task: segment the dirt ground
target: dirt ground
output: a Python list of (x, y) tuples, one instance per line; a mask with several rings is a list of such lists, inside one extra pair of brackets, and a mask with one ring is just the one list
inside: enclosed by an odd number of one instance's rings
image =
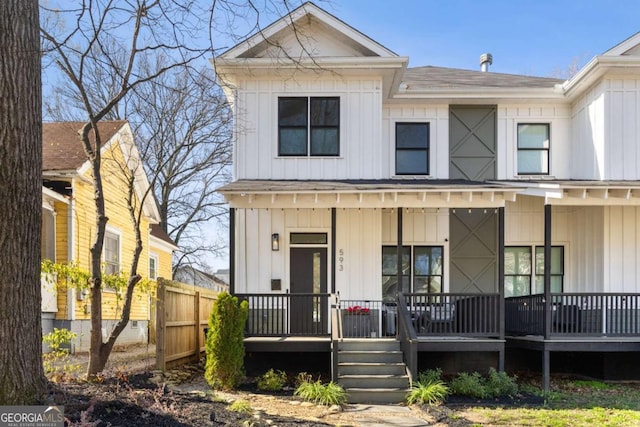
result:
[[(258, 391), (254, 382), (249, 381), (242, 386), (240, 390), (232, 393), (214, 392), (206, 383), (202, 364), (185, 366), (164, 372), (155, 370), (155, 348), (146, 346), (131, 348), (113, 353), (102, 381), (91, 383), (76, 379), (62, 378), (60, 382), (52, 383), (47, 404), (64, 405), (68, 427), (126, 427), (137, 426), (148, 427), (261, 426), (300, 427), (312, 427), (327, 426), (357, 427), (369, 425), (373, 415), (370, 408), (364, 413), (361, 407), (349, 405), (343, 408), (314, 405), (295, 398), (291, 388), (277, 394), (265, 394)], [(472, 426), (477, 420), (467, 419), (463, 411), (464, 402), (454, 403), (453, 406), (427, 407), (414, 406), (396, 416), (424, 419), (424, 425), (447, 426)], [(229, 410), (228, 405), (237, 400), (249, 402), (251, 413), (240, 413)], [(87, 355), (73, 355), (66, 363), (85, 366)], [(391, 407), (382, 407), (380, 411), (392, 411)]]

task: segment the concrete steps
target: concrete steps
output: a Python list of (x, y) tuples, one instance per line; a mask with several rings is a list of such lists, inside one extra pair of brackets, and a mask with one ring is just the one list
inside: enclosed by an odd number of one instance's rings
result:
[(399, 341), (391, 339), (346, 339), (339, 343), (338, 354), (338, 381), (348, 393), (348, 403), (403, 403), (409, 388), (410, 382), (406, 370)]

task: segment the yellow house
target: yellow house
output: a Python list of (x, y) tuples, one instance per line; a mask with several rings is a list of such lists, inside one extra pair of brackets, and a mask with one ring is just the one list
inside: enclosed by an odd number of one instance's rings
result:
[[(134, 177), (134, 206), (142, 211), (140, 228), (143, 241), (143, 248), (137, 271), (140, 275), (153, 281), (159, 277), (171, 278), (172, 254), (177, 247), (158, 225), (160, 216), (136, 147), (131, 129), (127, 121), (106, 121), (98, 124), (102, 142), (102, 175), (106, 214), (108, 218), (102, 257), (105, 272), (112, 274), (122, 272), (128, 277), (130, 271), (135, 243), (135, 236), (127, 201), (128, 177)], [(42, 256), (58, 263), (73, 263), (88, 271), (90, 267), (90, 248), (96, 236), (96, 213), (91, 166), (87, 160), (79, 136), (83, 122), (43, 123), (43, 243)], [(70, 329), (78, 335), (73, 349), (84, 352), (89, 346), (91, 302), (88, 293), (60, 284), (57, 289), (43, 285), (43, 333), (47, 333), (53, 327)], [(138, 289), (135, 293), (129, 324), (119, 337), (117, 344), (146, 343), (149, 339), (150, 318), (152, 319), (153, 289)], [(123, 302), (115, 290), (107, 288), (103, 289), (103, 336), (107, 336), (120, 316)]]

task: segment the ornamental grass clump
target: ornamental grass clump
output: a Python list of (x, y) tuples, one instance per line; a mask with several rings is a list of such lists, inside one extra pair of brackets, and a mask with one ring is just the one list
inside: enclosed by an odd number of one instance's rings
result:
[(326, 406), (337, 405), (344, 405), (346, 402), (346, 392), (339, 384), (332, 382), (324, 384), (319, 380), (315, 381), (305, 380), (299, 384), (294, 393), (294, 395), (299, 397), (306, 401)]
[(287, 381), (287, 377), (286, 373), (280, 370), (276, 371), (270, 369), (258, 378), (257, 385), (257, 389), (264, 391), (281, 391), (285, 386)]
[(413, 385), (406, 398), (408, 404), (423, 404), (435, 406), (441, 404), (446, 398), (449, 393), (449, 389), (445, 383), (441, 380), (441, 369), (437, 369), (435, 370), (430, 370), (420, 373), (418, 377), (418, 381)]

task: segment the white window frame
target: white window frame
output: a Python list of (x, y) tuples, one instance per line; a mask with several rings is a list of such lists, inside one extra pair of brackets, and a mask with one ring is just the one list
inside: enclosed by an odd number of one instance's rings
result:
[[(152, 280), (157, 280), (158, 276), (159, 264), (159, 258), (158, 254), (151, 252), (149, 254), (149, 279)], [(152, 273), (151, 266), (151, 261), (152, 259), (155, 263), (155, 275), (152, 276), (151, 271)]]
[[(106, 245), (106, 241), (109, 235), (117, 237), (118, 247), (117, 253), (118, 257), (118, 263), (117, 274), (120, 274), (122, 267), (122, 234), (119, 229), (113, 227), (107, 226), (104, 237), (102, 255), (102, 261), (105, 266), (105, 274), (112, 274), (107, 271), (107, 267), (108, 263), (105, 256)], [(102, 289), (114, 292), (115, 289), (106, 286)]]
[[(516, 144), (515, 143), (516, 151), (516, 159), (515, 167), (517, 176), (547, 176), (551, 175), (551, 165), (552, 161), (551, 157), (552, 129), (551, 122), (547, 121), (541, 122), (516, 122), (516, 132), (515, 136)], [(521, 148), (520, 145), (519, 130), (520, 126), (544, 126), (547, 128), (548, 148)], [(542, 152), (546, 151), (547, 157), (546, 172), (536, 172), (520, 171), (519, 156), (521, 151), (533, 151)]]

